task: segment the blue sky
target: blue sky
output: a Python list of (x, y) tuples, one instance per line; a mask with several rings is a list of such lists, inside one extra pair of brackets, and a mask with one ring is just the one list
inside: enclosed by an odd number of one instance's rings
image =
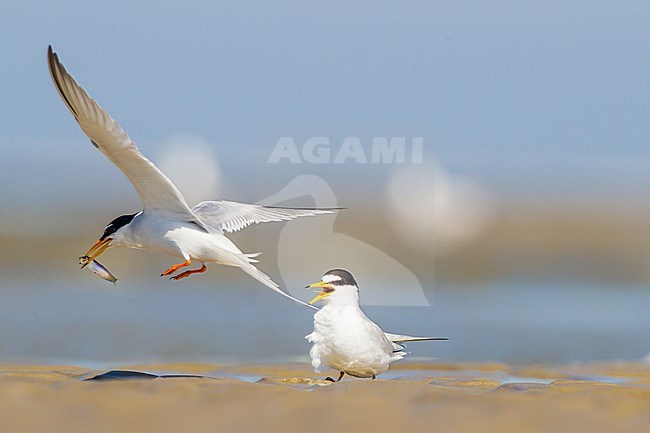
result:
[[(0, 164), (20, 172), (3, 174), (3, 184), (42, 183), (40, 167), (64, 164), (59, 170), (50, 166), (50, 177), (90, 164), (93, 171), (107, 163), (82, 144), (86, 140), (56, 94), (47, 73), (45, 53), (51, 43), (73, 75), (117, 119), (146, 153), (155, 159), (158, 144), (178, 133), (195, 134), (215, 147), (227, 179), (249, 161), (264, 162), (280, 136), (293, 136), (299, 143), (313, 136), (328, 136), (335, 144), (352, 135), (368, 142), (374, 136), (423, 136), (427, 152), (457, 171), (499, 173), (512, 167), (526, 184), (526, 164), (539, 159), (549, 166), (579, 170), (584, 158), (597, 158), (596, 175), (611, 157), (622, 174), (629, 172), (625, 161), (648, 160), (650, 128), (650, 3), (643, 1), (614, 2), (592, 1), (487, 2), (439, 1), (403, 2), (301, 2), (51, 1), (0, 1), (2, 99), (0, 103)], [(635, 165), (633, 176), (646, 171)]]
[(650, 5), (646, 2), (373, 2), (308, 4), (301, 2), (163, 2), (6, 1), (0, 4), (0, 26), (3, 34), (2, 102), (2, 138), (77, 138), (77, 131), (53, 93), (45, 65), (45, 49), (51, 43), (81, 82), (141, 140), (154, 141), (178, 131), (192, 131), (213, 141), (257, 144), (282, 135), (424, 135), (442, 149), (481, 150), (582, 151), (647, 154), (650, 63)]

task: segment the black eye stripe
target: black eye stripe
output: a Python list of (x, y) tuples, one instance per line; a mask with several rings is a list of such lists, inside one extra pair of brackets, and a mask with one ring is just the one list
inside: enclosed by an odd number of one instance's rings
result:
[(351, 273), (343, 269), (333, 269), (325, 273), (325, 275), (330, 275), (339, 277), (341, 279), (330, 282), (329, 284), (333, 286), (341, 286), (345, 285), (358, 286), (358, 285)]
[(103, 240), (113, 234), (122, 227), (130, 223), (137, 214), (122, 215), (116, 218), (107, 225), (100, 239)]

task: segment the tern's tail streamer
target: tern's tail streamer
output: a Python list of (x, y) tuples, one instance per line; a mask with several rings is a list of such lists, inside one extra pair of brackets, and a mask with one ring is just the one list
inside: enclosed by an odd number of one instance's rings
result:
[(277, 284), (268, 276), (249, 262), (252, 260), (246, 257), (246, 262), (242, 257), (242, 262), (243, 262), (240, 266), (241, 269), (248, 274), (266, 286), (278, 293), (302, 305), (318, 310), (319, 309), (302, 301), (292, 296), (280, 289), (278, 284)]

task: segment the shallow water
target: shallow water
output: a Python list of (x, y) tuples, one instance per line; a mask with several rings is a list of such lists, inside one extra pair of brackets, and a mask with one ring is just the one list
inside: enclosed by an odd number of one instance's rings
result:
[[(417, 368), (411, 369), (407, 367), (398, 370), (388, 371), (380, 375), (380, 380), (413, 381), (430, 381), (432, 377), (465, 379), (478, 378), (490, 380), (500, 385), (511, 384), (534, 384), (549, 385), (556, 381), (568, 379), (560, 373), (557, 377), (547, 377), (519, 376), (510, 372), (504, 371), (453, 370), (430, 368), (431, 369)], [(82, 377), (81, 380), (150, 380), (160, 378), (191, 378), (214, 379), (225, 379), (251, 383), (256, 383), (261, 381), (266, 377), (261, 370), (257, 374), (251, 373), (245, 373), (228, 367), (213, 370), (199, 374), (189, 374), (180, 367), (171, 369), (146, 368), (142, 369), (110, 369), (106, 371), (95, 372)], [(569, 380), (605, 383), (623, 385), (632, 379), (606, 375), (568, 374)], [(327, 375), (313, 373), (312, 377), (323, 379)], [(637, 386), (650, 387), (650, 384), (637, 384)], [(364, 380), (362, 379), (354, 379), (347, 376), (348, 380)]]
[[(74, 364), (92, 368), (112, 368), (130, 362), (184, 361), (188, 362), (239, 363), (296, 361), (308, 362), (309, 345), (303, 337), (311, 331), (312, 311), (289, 302), (266, 290), (243, 286), (220, 287), (217, 281), (197, 278), (182, 285), (152, 279), (109, 286), (100, 280), (87, 284), (77, 281), (5, 281), (0, 294), (0, 355), (3, 362)], [(531, 282), (488, 284), (472, 287), (438, 284), (430, 307), (366, 307), (365, 312), (388, 332), (449, 337), (451, 341), (413, 343), (407, 346), (410, 360), (471, 361), (498, 361), (512, 364), (585, 362), (599, 360), (640, 360), (650, 352), (650, 317), (647, 313), (650, 292), (634, 287), (615, 288), (608, 286)]]

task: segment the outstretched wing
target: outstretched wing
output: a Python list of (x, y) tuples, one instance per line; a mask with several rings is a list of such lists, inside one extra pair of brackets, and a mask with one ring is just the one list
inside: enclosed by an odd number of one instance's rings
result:
[(173, 216), (195, 222), (202, 226), (195, 218), (181, 194), (173, 184), (153, 163), (143, 156), (128, 135), (112, 117), (93, 99), (86, 92), (67, 71), (50, 45), (48, 49), (48, 61), (51, 77), (61, 97), (74, 116), (81, 128), (95, 146), (126, 175), (139, 194), (146, 210), (175, 215)]
[(321, 214), (331, 214), (340, 208), (333, 208), (316, 209), (306, 208), (290, 208), (265, 206), (227, 201), (207, 201), (199, 203), (191, 211), (207, 226), (213, 230), (221, 232), (235, 232), (255, 223), (289, 221), (304, 216), (313, 216)]

